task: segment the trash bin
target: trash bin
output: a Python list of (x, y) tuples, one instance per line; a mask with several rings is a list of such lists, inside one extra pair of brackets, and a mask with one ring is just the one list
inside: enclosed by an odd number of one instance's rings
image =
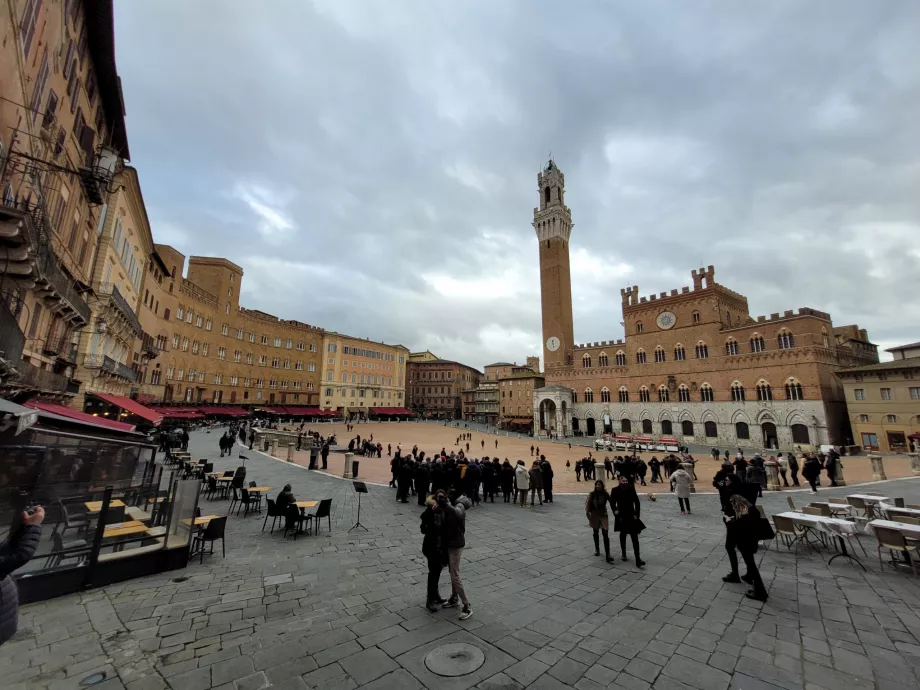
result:
[(359, 465), (359, 461), (357, 460), (353, 460), (352, 463), (352, 478), (356, 478), (358, 475)]

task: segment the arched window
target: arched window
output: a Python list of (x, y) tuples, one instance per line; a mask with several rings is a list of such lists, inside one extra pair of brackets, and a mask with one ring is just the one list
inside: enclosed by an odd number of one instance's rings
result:
[(738, 421), (735, 425), (736, 429), (736, 437), (740, 440), (749, 440), (750, 436), (749, 426), (747, 423)]
[(572, 391), (572, 402), (574, 403), (578, 403), (577, 394), (575, 391)]
[(583, 357), (583, 368), (591, 368), (592, 362), (590, 355), (586, 353)]
[(648, 434), (652, 433), (652, 421), (649, 419), (642, 419), (642, 429), (643, 433), (647, 433)]
[(551, 190), (549, 186), (547, 186), (544, 190), (544, 202), (545, 204), (549, 204), (551, 200)]
[(736, 381), (731, 384), (731, 398), (733, 402), (741, 402), (745, 401), (745, 393), (743, 385), (740, 382)]
[(661, 346), (657, 346), (655, 350), (655, 362), (657, 363), (666, 362), (665, 355), (665, 351)]
[(170, 317), (170, 309), (168, 308), (167, 307), (164, 311), (164, 317), (167, 321)]
[(673, 426), (671, 420), (666, 419), (661, 421), (661, 433), (664, 435), (673, 435)]
[(703, 383), (700, 388), (700, 396), (702, 402), (714, 402), (714, 392), (712, 388), (709, 383)]
[(706, 421), (704, 424), (704, 428), (705, 434), (707, 438), (714, 438), (718, 437), (718, 430), (716, 422), (712, 421)]
[(829, 341), (827, 329), (823, 326), (821, 332), (822, 336), (823, 346), (826, 348), (830, 347), (829, 346)]
[(621, 419), (621, 433), (631, 433), (631, 421), (628, 419)]
[(685, 350), (681, 344), (676, 344), (674, 351), (674, 357), (675, 361), (683, 361), (686, 359)]
[(659, 402), (669, 402), (669, 392), (666, 386), (662, 385), (658, 388), (658, 394)]
[(692, 314), (692, 322), (695, 323), (699, 323), (701, 320), (701, 316), (699, 311), (693, 311)]
[(610, 403), (610, 390), (606, 386), (601, 389), (601, 402), (606, 403)]
[(682, 431), (682, 435), (687, 436), (694, 436), (694, 426), (692, 421), (688, 420), (684, 420), (681, 424)]
[(642, 386), (639, 391), (639, 396), (640, 402), (646, 402), (646, 403), (650, 401), (650, 394), (649, 390), (646, 386)]
[(790, 349), (795, 347), (794, 336), (788, 329), (783, 329), (779, 334), (777, 339), (779, 348), (782, 349)]
[(786, 400), (803, 400), (803, 390), (801, 384), (793, 378), (790, 378), (785, 385)]
[(708, 359), (708, 349), (707, 345), (703, 342), (699, 341), (696, 346), (696, 355), (697, 359)]
[(615, 362), (617, 366), (626, 366), (626, 354), (622, 351), (618, 351), (615, 355)]
[(756, 385), (758, 401), (773, 401), (772, 388), (766, 381), (762, 380)]
[(587, 403), (592, 403), (594, 402), (592, 389), (588, 388), (584, 390), (584, 401)]
[(763, 338), (759, 335), (756, 334), (750, 338), (750, 348), (752, 353), (757, 353), (765, 351), (765, 344)]
[(678, 398), (679, 402), (690, 402), (690, 390), (685, 384), (681, 384), (678, 390)]
[(791, 430), (793, 443), (800, 444), (810, 444), (810, 439), (809, 433), (807, 425), (802, 424), (793, 424), (790, 428)]
[(726, 344), (726, 355), (730, 356), (739, 354), (738, 343), (734, 338), (729, 338)]
[(641, 334), (644, 330), (644, 327), (642, 322), (637, 322), (636, 327), (637, 333)]
[(618, 391), (619, 403), (629, 403), (629, 396), (627, 388), (625, 386), (621, 386)]
[(646, 354), (644, 349), (639, 349), (636, 354), (636, 358), (637, 364), (647, 364)]
[(608, 355), (604, 352), (602, 352), (599, 356), (599, 362), (598, 362), (600, 367), (607, 367), (608, 365)]

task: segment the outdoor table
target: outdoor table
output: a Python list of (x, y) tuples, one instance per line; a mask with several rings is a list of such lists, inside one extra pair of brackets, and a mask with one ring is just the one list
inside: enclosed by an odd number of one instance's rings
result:
[(158, 504), (164, 502), (168, 498), (160, 496), (162, 497), (151, 497), (147, 499), (147, 503), (150, 504), (156, 503)]
[(222, 482), (231, 482), (236, 478), (232, 476), (228, 477), (220, 476), (222, 477), (218, 477), (217, 481)]
[(208, 515), (200, 516), (194, 519), (194, 523), (192, 523), (192, 519), (190, 518), (183, 519), (181, 522), (187, 525), (204, 526), (208, 524), (211, 520), (221, 516), (214, 514), (216, 515)]
[[(103, 503), (103, 501), (90, 501), (85, 503), (88, 513), (97, 513), (101, 511)], [(110, 501), (109, 506), (111, 508), (119, 508), (126, 507), (122, 500), (115, 499)]]
[(920, 509), (916, 509), (901, 507), (885, 503), (879, 503), (878, 508), (881, 513), (886, 515), (891, 514), (920, 518)]
[(911, 539), (920, 540), (920, 525), (916, 525), (881, 519), (877, 519), (867, 522), (866, 531), (874, 536), (875, 527), (879, 527), (886, 528), (898, 531), (906, 537)]
[(857, 523), (837, 518), (788, 511), (777, 515), (789, 519), (805, 529), (802, 536), (808, 544), (807, 534), (814, 530), (822, 531), (837, 539), (842, 551), (832, 556), (828, 562), (829, 566), (837, 557), (843, 557), (854, 561), (865, 570), (865, 566), (854, 556), (848, 552), (844, 535), (854, 535), (858, 533)]
[[(103, 539), (111, 539), (139, 534), (148, 532), (150, 528), (145, 524), (139, 521), (134, 520), (131, 520), (120, 523), (115, 523), (106, 526), (103, 535)], [(113, 546), (113, 551), (122, 551), (124, 548), (124, 543), (115, 543)]]
[(844, 503), (820, 502), (814, 502), (810, 505), (818, 506), (819, 505), (826, 505), (832, 513), (832, 516), (837, 517), (841, 513), (849, 515), (852, 508), (851, 505)]
[(866, 502), (887, 502), (891, 500), (890, 497), (883, 496), (879, 495), (869, 494), (855, 494), (847, 496), (847, 498), (852, 498), (861, 499)]
[(306, 501), (298, 501), (294, 504), (303, 511), (304, 509), (317, 507), (319, 501), (304, 500)]
[(266, 493), (273, 488), (269, 486), (258, 486), (256, 487), (250, 487), (246, 489), (250, 493)]

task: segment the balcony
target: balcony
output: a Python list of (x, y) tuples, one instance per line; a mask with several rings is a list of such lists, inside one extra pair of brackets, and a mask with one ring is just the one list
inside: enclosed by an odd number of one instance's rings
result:
[(84, 359), (84, 366), (88, 369), (99, 369), (132, 382), (136, 380), (137, 374), (134, 370), (126, 365), (117, 362), (113, 359), (105, 355), (97, 354), (87, 354)]
[(25, 339), (23, 333), (20, 329), (16, 318), (10, 309), (6, 300), (0, 300), (0, 375), (15, 369), (21, 366), (22, 355)]
[(117, 312), (128, 324), (135, 332), (137, 336), (141, 336), (143, 330), (139, 321), (133, 309), (121, 294), (117, 287), (111, 283), (102, 283), (95, 292), (99, 295), (108, 295), (111, 304)]
[(154, 359), (160, 355), (161, 351), (157, 345), (155, 338), (146, 332), (142, 332), (141, 338), (142, 342), (141, 349), (142, 353), (148, 356), (149, 359)]
[(19, 374), (17, 385), (51, 393), (57, 393), (76, 394), (79, 390), (79, 383), (71, 380), (67, 377), (49, 370), (42, 369), (24, 361), (19, 368)]

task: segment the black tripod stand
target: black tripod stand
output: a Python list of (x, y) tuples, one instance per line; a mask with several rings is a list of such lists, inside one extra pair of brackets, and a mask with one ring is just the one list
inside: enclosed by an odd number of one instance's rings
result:
[(353, 484), (355, 492), (358, 493), (359, 499), (357, 520), (354, 526), (348, 530), (349, 532), (359, 527), (367, 531), (367, 528), (361, 524), (360, 520), (361, 504), (361, 495), (369, 492), (364, 482), (355, 481)]

